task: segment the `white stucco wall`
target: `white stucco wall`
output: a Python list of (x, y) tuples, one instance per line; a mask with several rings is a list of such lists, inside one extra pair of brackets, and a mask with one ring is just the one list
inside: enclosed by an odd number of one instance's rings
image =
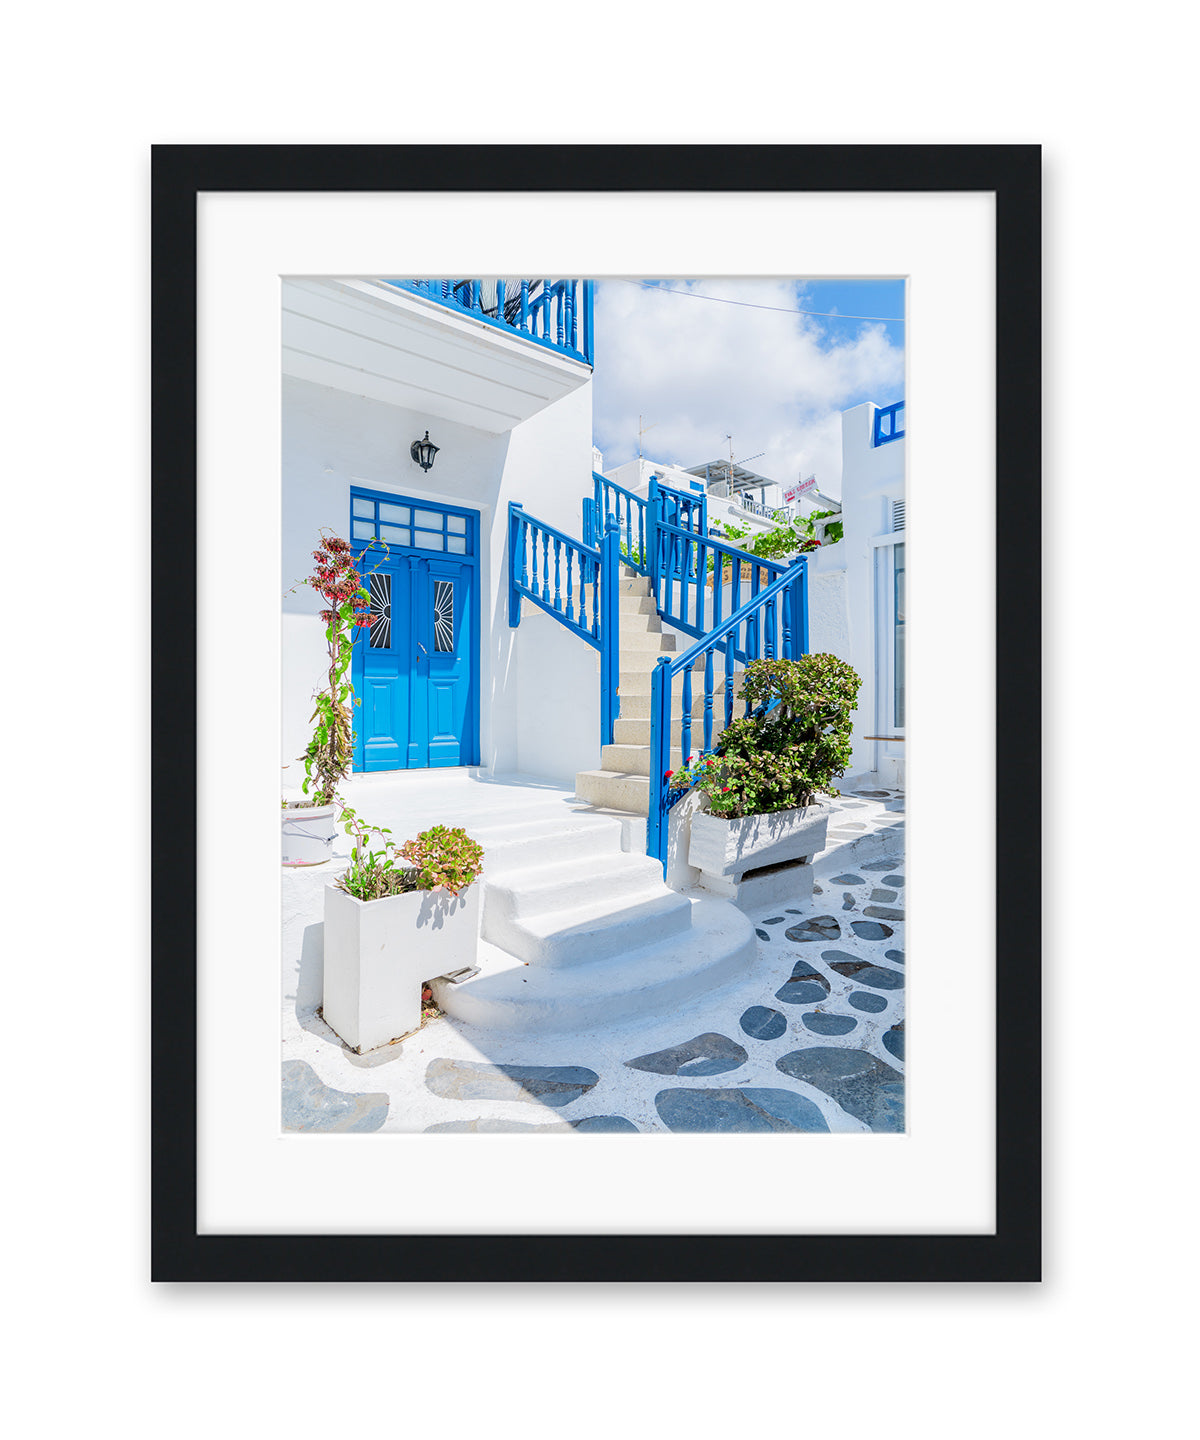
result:
[[(312, 553), (323, 525), (340, 536), (348, 533), (351, 485), (478, 509), (480, 516), (480, 764), (499, 772), (517, 771), (524, 757), (540, 759), (535, 773), (565, 780), (598, 761), (598, 699), (591, 707), (593, 736), (584, 761), (583, 728), (576, 719), (569, 744), (556, 739), (565, 698), (544, 704), (546, 680), (558, 674), (572, 681), (563, 691), (577, 710), (595, 652), (548, 618), (535, 634), (529, 622), (513, 632), (507, 624), (507, 513), (510, 499), (572, 535), (580, 535), (581, 498), (591, 492), (591, 381), (499, 436), (300, 379), (284, 377), (282, 389), (283, 463), (281, 590), (287, 591), (312, 570)], [(303, 767), (296, 762), (311, 735), (312, 694), (322, 681), (325, 650), (317, 596), (306, 586), (284, 597), (281, 677), (281, 738), (284, 787), (299, 785)], [(433, 468), (425, 473), (409, 457), (409, 445), (428, 430), (440, 449)], [(522, 744), (521, 723), (531, 726)]]
[(809, 649), (811, 653), (829, 653), (848, 660), (852, 652), (846, 589), (845, 541), (824, 547), (810, 554), (808, 570), (809, 630)]
[[(876, 707), (875, 547), (872, 540), (891, 531), (891, 501), (905, 497), (906, 441), (902, 439), (876, 447), (872, 443), (876, 405), (869, 402), (842, 413), (842, 496), (844, 539), (836, 549), (845, 549), (846, 600), (849, 650), (843, 657), (857, 670), (863, 681), (854, 726), (855, 743), (850, 773), (877, 772), (885, 759), (885, 746), (862, 737), (892, 732), (880, 730)], [(902, 745), (892, 748), (902, 754)]]

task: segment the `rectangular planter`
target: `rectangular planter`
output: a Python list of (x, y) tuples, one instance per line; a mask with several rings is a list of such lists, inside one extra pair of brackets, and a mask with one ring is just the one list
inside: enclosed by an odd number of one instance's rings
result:
[(350, 1048), (361, 1054), (419, 1029), (421, 1017), (420, 991), (423, 981), (475, 964), (479, 940), (482, 884), (477, 881), (456, 897), (444, 892), (418, 891), (364, 903), (331, 884), (325, 887), (323, 1015), (326, 1022)]
[(829, 807), (817, 801), (807, 807), (729, 820), (699, 811), (692, 818), (688, 860), (708, 876), (725, 878), (736, 882), (747, 870), (812, 856), (825, 849)]

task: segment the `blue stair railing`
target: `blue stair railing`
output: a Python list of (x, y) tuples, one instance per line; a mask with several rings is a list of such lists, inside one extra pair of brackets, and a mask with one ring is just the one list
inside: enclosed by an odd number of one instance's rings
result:
[(617, 518), (608, 516), (598, 544), (586, 544), (527, 514), (519, 503), (510, 501), (508, 547), (509, 579), (508, 623), (513, 629), (520, 625), (522, 599), (528, 600), (600, 652), (601, 744), (611, 744), (619, 711), (619, 589), (620, 542)]
[[(680, 764), (713, 752), (717, 715), (726, 727), (734, 718), (735, 663), (765, 658), (794, 659), (808, 653), (807, 559), (800, 557), (774, 578), (763, 590), (755, 589), (751, 597), (680, 655), (660, 657), (651, 677), (651, 745), (647, 854), (659, 859), (666, 871), (669, 809), (687, 792), (669, 789), (668, 776), (672, 769), (672, 740), (677, 733)], [(693, 697), (693, 676), (701, 659), (703, 711), (699, 721), (700, 735), (694, 738), (696, 701)], [(674, 715), (674, 680), (682, 674), (678, 722)], [(723, 659), (718, 690), (716, 655)], [(743, 713), (751, 713), (748, 700)]]

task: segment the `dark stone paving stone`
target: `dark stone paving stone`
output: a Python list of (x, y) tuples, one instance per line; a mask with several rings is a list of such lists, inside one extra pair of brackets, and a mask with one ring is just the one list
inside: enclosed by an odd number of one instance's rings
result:
[[(783, 923), (785, 923), (785, 916), (778, 916), (764, 919), (761, 924), (768, 925), (773, 925)], [(800, 913), (798, 912), (790, 912), (793, 913)]]
[(867, 791), (860, 790), (852, 793), (858, 796), (870, 799), (886, 799), (890, 798), (890, 792), (877, 790)]
[(657, 1095), (655, 1103), (660, 1117), (670, 1130), (679, 1132), (706, 1133), (803, 1131), (828, 1133), (828, 1126), (819, 1108), (813, 1101), (792, 1091), (769, 1088), (747, 1088), (718, 1090), (664, 1090)]
[(802, 1022), (808, 1030), (816, 1034), (833, 1037), (847, 1034), (857, 1026), (857, 1020), (851, 1016), (812, 1012), (802, 1016)]
[(844, 892), (843, 897), (843, 911), (856, 909), (856, 904), (854, 896), (849, 892)]
[(325, 1085), (307, 1062), (292, 1060), (282, 1064), (282, 1129), (291, 1132), (315, 1132), (360, 1133), (378, 1130), (387, 1118), (389, 1104), (387, 1094), (342, 1092)]
[(785, 935), (790, 940), (798, 942), (831, 941), (840, 938), (841, 932), (839, 923), (833, 915), (822, 915), (805, 921), (786, 930)]
[(794, 915), (800, 915), (804, 913), (799, 910), (792, 909), (788, 909), (786, 913)]
[(870, 892), (869, 901), (875, 903), (889, 903), (893, 901), (897, 898), (897, 893), (895, 890), (879, 888), (875, 888)]
[(899, 863), (895, 857), (865, 864), (859, 867), (863, 870), (872, 873), (895, 869)]
[(904, 1022), (900, 1021), (889, 1029), (882, 1037), (883, 1046), (896, 1058), (902, 1061), (905, 1059), (905, 1039)]
[(755, 932), (758, 938), (762, 940), (769, 940), (772, 938), (770, 933), (758, 927), (755, 927)]
[(869, 828), (865, 822), (849, 821), (847, 822), (841, 822), (840, 828), (853, 831), (861, 831)]
[(842, 801), (840, 808), (843, 809), (847, 809), (866, 808), (861, 802), (853, 801)]
[(761, 1040), (774, 1040), (784, 1033), (787, 1024), (785, 1016), (778, 1011), (766, 1006), (753, 1006), (746, 1010), (741, 1017), (740, 1023), (743, 1031), (752, 1037)]
[(905, 954), (904, 950), (898, 949), (885, 950), (885, 958), (899, 964), (905, 964)]
[(626, 1062), (626, 1067), (657, 1074), (680, 1076), (708, 1076), (722, 1073), (738, 1068), (747, 1060), (747, 1052), (740, 1044), (720, 1034), (708, 1032), (676, 1046), (640, 1056)]
[(891, 990), (904, 988), (904, 978), (902, 974), (840, 951), (822, 952), (822, 959), (837, 973), (856, 982), (876, 989)]
[(854, 1008), (869, 1013), (878, 1013), (886, 1009), (888, 1002), (884, 996), (865, 991), (857, 991), (850, 994), (848, 998), (850, 1005)]
[(805, 1004), (818, 1002), (826, 998), (830, 990), (830, 984), (827, 978), (816, 971), (806, 962), (802, 960), (797, 962), (789, 979), (775, 994), (775, 998), (787, 1004)]
[(596, 1116), (574, 1121), (563, 1121), (540, 1124), (523, 1122), (502, 1118), (490, 1118), (442, 1122), (426, 1127), (424, 1133), (498, 1133), (543, 1132), (568, 1133), (575, 1130), (605, 1133), (640, 1133), (636, 1125), (623, 1116)]
[[(880, 905), (869, 905), (864, 907), (863, 914), (881, 920), (886, 920), (896, 922), (905, 920), (905, 913), (903, 909)], [(888, 931), (889, 936), (892, 931)]]
[(899, 887), (903, 887), (905, 883), (905, 876), (902, 874), (891, 874), (883, 877), (883, 884)]
[(578, 1066), (557, 1066), (493, 1065), (483, 1062), (447, 1059), (436, 1059), (428, 1065), (425, 1077), (426, 1086), (434, 1094), (446, 1099), (516, 1101), (544, 1104), (556, 1108), (565, 1106), (590, 1091), (599, 1080), (599, 1075), (590, 1069)]
[(852, 921), (850, 927), (856, 936), (862, 939), (872, 941), (880, 941), (891, 937), (894, 932), (889, 926), (872, 920)]
[(858, 885), (866, 883), (864, 877), (853, 873), (847, 873), (833, 878), (831, 883), (838, 885)]
[(781, 1072), (815, 1087), (827, 1094), (849, 1114), (869, 1125), (874, 1132), (898, 1132), (904, 1129), (903, 1105), (904, 1101), (903, 1076), (891, 1066), (864, 1051), (840, 1047), (812, 1047), (793, 1052), (780, 1058), (775, 1064)]

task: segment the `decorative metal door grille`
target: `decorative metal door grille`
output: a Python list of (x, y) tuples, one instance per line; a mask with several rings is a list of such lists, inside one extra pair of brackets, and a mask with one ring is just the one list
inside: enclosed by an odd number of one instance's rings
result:
[(370, 609), (372, 617), (372, 623), (369, 629), (369, 643), (371, 648), (388, 649), (391, 645), (391, 575), (385, 571), (369, 574)]
[(434, 600), (434, 628), (435, 650), (439, 652), (452, 652), (454, 648), (454, 616), (453, 585), (451, 581), (436, 580)]

